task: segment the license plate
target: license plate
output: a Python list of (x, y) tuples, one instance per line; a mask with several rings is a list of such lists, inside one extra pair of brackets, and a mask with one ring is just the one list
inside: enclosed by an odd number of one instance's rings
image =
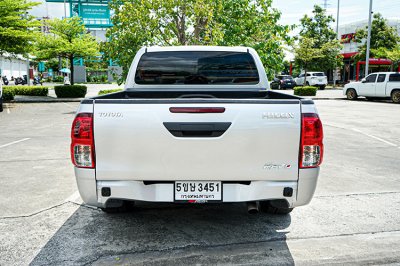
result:
[(221, 201), (222, 199), (222, 181), (176, 181), (174, 187), (174, 197), (175, 201), (186, 202), (196, 202), (200, 203), (204, 202)]
[(320, 79), (319, 78), (319, 82), (322, 82), (324, 80)]

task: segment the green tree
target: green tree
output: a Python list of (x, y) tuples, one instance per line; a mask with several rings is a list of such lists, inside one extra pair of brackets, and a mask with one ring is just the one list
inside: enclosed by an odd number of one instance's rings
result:
[[(315, 46), (316, 40), (312, 38), (304, 37), (301, 42), (298, 43), (300, 44), (294, 45), (294, 53), (297, 64), (301, 65), (305, 72), (304, 75), (307, 76), (307, 72), (309, 68), (309, 67), (314, 61), (324, 57), (322, 48), (316, 48)], [(304, 84), (302, 85), (306, 85), (306, 78), (304, 78)]]
[(107, 36), (110, 40), (104, 47), (103, 51), (111, 58), (117, 61), (123, 68), (125, 77), (135, 54), (140, 47), (147, 45), (159, 45), (163, 46), (176, 45), (237, 45), (250, 46), (256, 49), (261, 57), (268, 73), (272, 74), (275, 70), (282, 66), (283, 58), (282, 44), (290, 40), (288, 36), (291, 27), (279, 25), (278, 21), (280, 17), (279, 11), (271, 8), (272, 0), (223, 0), (187, 0), (183, 1), (173, 0), (112, 0), (110, 6), (115, 12), (112, 21), (114, 26), (108, 30)]
[(310, 17), (306, 15), (300, 20), (300, 36), (299, 40), (300, 44), (306, 38), (313, 40), (313, 48), (320, 49), (323, 51), (322, 55), (308, 64), (309, 69), (322, 71), (326, 71), (342, 64), (342, 57), (340, 54), (341, 47), (340, 43), (336, 38), (336, 34), (330, 25), (335, 21), (333, 17), (329, 15), (327, 15), (325, 9), (315, 4), (313, 12), (313, 16)]
[(396, 46), (391, 49), (389, 49), (385, 47), (381, 47), (377, 49), (371, 49), (371, 53), (380, 58), (385, 58), (391, 60), (391, 71), (393, 71), (395, 65), (397, 65), (398, 67), (400, 60), (400, 44), (397, 44)]
[(41, 23), (32, 16), (28, 15), (28, 11), (33, 7), (41, 3), (39, 3), (22, 0), (0, 0), (0, 54), (6, 53), (15, 54), (21, 54), (26, 55), (31, 50), (33, 41), (35, 40), (38, 32), (38, 27)]
[[(374, 53), (381, 48), (387, 49), (389, 51), (395, 48), (400, 40), (397, 31), (394, 27), (389, 26), (387, 20), (383, 18), (380, 13), (376, 13), (373, 17), (371, 28), (370, 51), (370, 57), (374, 57), (378, 56)], [(365, 60), (366, 56), (366, 41), (368, 33), (368, 27), (363, 28), (365, 29), (361, 29), (356, 32), (356, 41), (363, 44), (359, 48), (359, 53), (354, 57), (357, 61), (361, 60)]]
[(81, 58), (99, 56), (99, 44), (91, 34), (87, 32), (82, 22), (78, 16), (61, 20), (60, 19), (56, 19), (49, 21), (50, 34), (44, 35), (37, 41), (35, 53), (37, 59), (49, 59), (58, 57), (67, 58), (69, 61), (71, 68), (71, 84), (74, 84), (74, 80), (73, 76), (74, 70), (73, 62), (75, 58)]

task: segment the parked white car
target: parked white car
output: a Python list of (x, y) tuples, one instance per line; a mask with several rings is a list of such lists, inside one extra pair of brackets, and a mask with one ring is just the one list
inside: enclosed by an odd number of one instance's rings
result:
[[(325, 89), (325, 88), (327, 84), (327, 78), (324, 72), (307, 72), (306, 85), (309, 86), (318, 86), (321, 90)], [(296, 85), (301, 86), (303, 86), (304, 85), (305, 73), (301, 74), (296, 78), (295, 79)]]
[(391, 98), (394, 103), (400, 103), (400, 73), (396, 72), (380, 72), (376, 73), (373, 73), (364, 78), (359, 82), (352, 82), (345, 85), (343, 91), (344, 95), (346, 95), (348, 100), (356, 100), (359, 96), (363, 96), (368, 99), (381, 98)]

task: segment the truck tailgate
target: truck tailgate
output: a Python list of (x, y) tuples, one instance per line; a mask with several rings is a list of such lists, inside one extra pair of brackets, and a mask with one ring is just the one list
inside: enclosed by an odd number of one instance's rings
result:
[[(96, 161), (96, 180), (130, 180), (153, 181), (192, 180), (238, 181), (257, 180), (297, 180), (299, 151), (301, 111), (300, 101), (258, 100), (224, 101), (216, 102), (182, 103), (178, 101), (143, 101), (125, 100), (111, 102), (96, 100), (94, 104), (94, 130)], [(221, 113), (172, 113), (170, 107), (222, 107), (226, 110)]]

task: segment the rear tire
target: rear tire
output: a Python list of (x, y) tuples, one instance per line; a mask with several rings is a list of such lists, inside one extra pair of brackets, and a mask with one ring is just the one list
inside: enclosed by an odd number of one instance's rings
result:
[[(281, 204), (282, 201), (272, 201), (274, 202), (268, 201), (260, 201), (259, 203), (259, 207), (262, 212), (271, 214), (284, 215), (289, 214), (293, 209), (294, 208), (289, 208), (279, 205), (285, 205), (285, 204)], [(285, 200), (286, 204), (287, 205), (287, 203)]]
[(400, 91), (394, 91), (393, 93), (392, 91), (391, 98), (394, 103), (400, 103)]
[(356, 93), (355, 89), (348, 89), (346, 92), (347, 99), (350, 100), (356, 100), (358, 98), (357, 91)]
[(306, 86), (310, 86), (310, 84), (307, 80), (306, 85)]
[(324, 90), (326, 86), (324, 85), (323, 85), (319, 87), (320, 90)]
[(0, 112), (3, 112), (3, 100), (1, 96), (0, 99)]

